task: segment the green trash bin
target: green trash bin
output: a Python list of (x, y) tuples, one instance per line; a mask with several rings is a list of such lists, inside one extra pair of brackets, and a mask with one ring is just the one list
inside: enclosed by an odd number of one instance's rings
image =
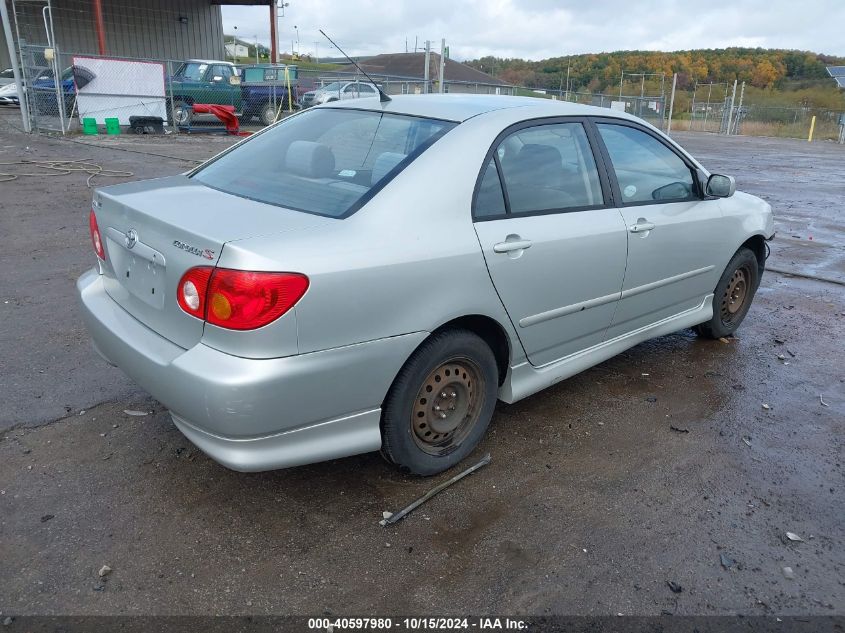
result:
[(107, 134), (112, 135), (120, 135), (120, 126), (118, 118), (106, 118), (105, 121)]
[(84, 118), (82, 122), (83, 122), (83, 133), (86, 135), (97, 135), (98, 133), (97, 121), (93, 118)]

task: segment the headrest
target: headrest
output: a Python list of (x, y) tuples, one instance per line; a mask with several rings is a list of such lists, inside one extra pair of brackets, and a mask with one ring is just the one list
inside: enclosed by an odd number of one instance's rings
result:
[(408, 156), (406, 154), (391, 152), (384, 152), (378, 156), (373, 165), (371, 179), (371, 185), (375, 185), (400, 163)]
[(520, 148), (518, 155), (522, 163), (533, 168), (544, 166), (550, 166), (561, 167), (561, 154), (557, 149), (549, 145), (537, 144), (527, 144)]
[(288, 149), (285, 159), (285, 168), (296, 174), (309, 178), (323, 178), (331, 176), (335, 168), (335, 158), (329, 147), (320, 143), (299, 140), (291, 143)]

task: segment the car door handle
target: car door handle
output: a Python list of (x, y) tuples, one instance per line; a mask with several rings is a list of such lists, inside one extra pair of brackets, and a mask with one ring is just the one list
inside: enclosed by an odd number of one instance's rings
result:
[(656, 225), (654, 223), (648, 222), (643, 218), (640, 218), (636, 223), (628, 227), (629, 232), (634, 233), (640, 233), (650, 231), (655, 229)]
[(530, 248), (533, 243), (529, 240), (518, 239), (516, 240), (509, 240), (495, 244), (493, 247), (494, 253), (506, 253)]

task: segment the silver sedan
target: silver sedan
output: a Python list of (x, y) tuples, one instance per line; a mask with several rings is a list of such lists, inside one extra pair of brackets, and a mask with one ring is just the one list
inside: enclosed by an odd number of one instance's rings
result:
[(299, 113), (240, 143), (185, 175), (102, 188), (95, 193), (89, 222), (97, 265), (77, 281), (84, 317), (97, 351), (165, 404), (178, 428), (197, 446), (224, 466), (245, 472), (274, 469), (379, 450), (388, 460), (416, 474), (431, 475), (457, 464), (481, 441), (498, 400), (513, 403), (648, 339), (693, 326), (705, 338), (731, 335), (744, 319), (760, 281), (773, 228), (772, 208), (760, 199), (736, 191), (730, 176), (712, 174), (668, 137), (635, 117), (611, 110), (531, 98), (429, 95), (335, 102)]

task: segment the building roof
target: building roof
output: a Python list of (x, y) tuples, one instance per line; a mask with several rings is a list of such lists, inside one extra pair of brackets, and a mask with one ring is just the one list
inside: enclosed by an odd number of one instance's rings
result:
[[(367, 58), (359, 63), (366, 72), (373, 74), (379, 74), (424, 79), (425, 52), (409, 53), (383, 54)], [(509, 84), (476, 69), (450, 59), (446, 58), (444, 71), (445, 81), (452, 81), (504, 86)], [(432, 52), (430, 58), (429, 78), (433, 81), (437, 80), (439, 76), (440, 54)]]
[(432, 118), (461, 122), (479, 115), (498, 110), (520, 108), (524, 113), (524, 119), (555, 116), (598, 116), (620, 118), (640, 121), (635, 116), (623, 112), (599, 107), (541, 98), (491, 95), (452, 94), (394, 95), (389, 102), (382, 103), (376, 98), (365, 98), (336, 101), (318, 107), (364, 109)]

